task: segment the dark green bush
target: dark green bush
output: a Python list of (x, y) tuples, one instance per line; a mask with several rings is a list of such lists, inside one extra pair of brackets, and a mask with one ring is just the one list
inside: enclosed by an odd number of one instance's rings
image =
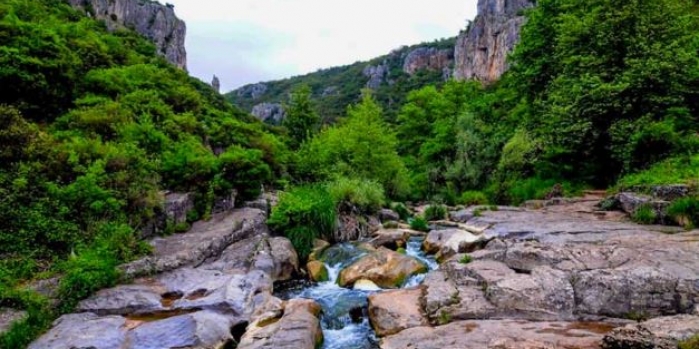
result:
[(424, 219), (428, 221), (441, 220), (446, 218), (448, 213), (447, 207), (445, 205), (437, 204), (431, 204), (425, 209), (424, 214)]
[(391, 209), (397, 213), (399, 215), (400, 219), (406, 221), (412, 217), (412, 214), (408, 208), (402, 203), (394, 203), (391, 205)]
[(467, 191), (462, 193), (458, 201), (459, 204), (470, 206), (475, 205), (483, 205), (488, 204), (488, 200), (486, 195), (482, 192), (478, 191)]
[(377, 212), (382, 206), (385, 200), (384, 194), (384, 190), (381, 184), (375, 181), (371, 180), (352, 179), (344, 177), (339, 178), (326, 184), (326, 188), (332, 199), (340, 205), (349, 205), (357, 208), (362, 212), (371, 214)]
[(633, 213), (631, 218), (635, 222), (641, 224), (651, 224), (655, 223), (657, 219), (657, 215), (654, 208), (651, 205), (645, 204), (638, 207)]
[(672, 202), (668, 209), (668, 215), (672, 217), (678, 223), (684, 225), (688, 229), (690, 229), (699, 226), (699, 197), (689, 197), (685, 198), (682, 198)]
[(691, 337), (687, 339), (683, 340), (678, 343), (678, 349), (699, 349), (699, 334)]
[(336, 204), (323, 186), (304, 186), (295, 188), (281, 194), (277, 205), (272, 210), (268, 223), (273, 230), (289, 238), (301, 258), (305, 259), (312, 251), (314, 239), (319, 238), (331, 240), (336, 226)]
[(409, 222), (411, 229), (418, 231), (426, 232), (430, 230), (428, 224), (427, 220), (424, 218), (419, 216), (413, 218), (409, 220)]

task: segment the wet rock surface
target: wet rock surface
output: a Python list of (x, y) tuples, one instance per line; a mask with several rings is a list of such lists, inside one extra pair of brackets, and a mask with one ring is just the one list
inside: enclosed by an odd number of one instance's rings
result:
[(427, 271), (427, 266), (418, 260), (412, 257), (403, 255), (385, 248), (379, 248), (378, 250), (367, 255), (342, 270), (338, 280), (338, 284), (343, 287), (352, 285), (357, 281), (361, 279), (371, 280), (379, 286), (383, 288), (396, 288), (401, 286), (410, 276)]
[(289, 349), (293, 348), (306, 349), (314, 349), (322, 342), (323, 336), (318, 317), (321, 310), (320, 306), (314, 301), (305, 299), (295, 299), (287, 302), (284, 306), (283, 315), (279, 317), (264, 317), (251, 324), (238, 345), (237, 349)]

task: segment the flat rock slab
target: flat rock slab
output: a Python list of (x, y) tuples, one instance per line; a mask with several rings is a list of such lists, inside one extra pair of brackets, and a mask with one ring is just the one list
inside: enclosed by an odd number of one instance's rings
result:
[(125, 315), (137, 313), (152, 312), (163, 310), (162, 299), (160, 295), (153, 288), (142, 285), (124, 285), (108, 289), (101, 290), (91, 297), (79, 303), (76, 310), (79, 312), (91, 312), (101, 316), (108, 315)]
[(265, 223), (266, 219), (266, 213), (258, 209), (250, 208), (244, 208), (216, 215), (210, 220), (197, 222), (193, 225), (189, 232), (151, 240), (150, 243), (154, 249), (153, 255), (124, 265), (121, 270), (129, 277), (134, 277), (169, 271), (185, 266), (197, 266), (207, 259), (218, 255), (227, 247), (234, 242), (259, 234), (267, 233), (268, 229)]
[(368, 311), (372, 326), (375, 330), (378, 336), (384, 336), (394, 334), (408, 328), (423, 326), (428, 326), (429, 323), (420, 306), (420, 299), (423, 293), (421, 288), (374, 293), (368, 297)]
[(613, 329), (613, 325), (601, 323), (549, 322), (535, 322), (512, 320), (480, 320), (476, 321), (460, 321), (437, 327), (416, 327), (402, 331), (397, 334), (383, 338), (380, 344), (381, 349), (402, 349), (406, 348), (417, 349), (522, 349), (526, 348), (577, 349), (601, 349), (600, 345), (603, 335)]
[(177, 349), (181, 348), (214, 349), (221, 348), (233, 339), (230, 330), (234, 323), (228, 318), (219, 314), (207, 311), (202, 311), (193, 313), (177, 316), (158, 321), (142, 323), (127, 334), (128, 349)]
[(119, 316), (98, 317), (95, 313), (81, 313), (79, 314), (71, 314), (62, 316), (53, 323), (53, 328), (30, 345), (28, 349), (55, 349), (78, 348), (109, 349), (121, 349), (125, 348), (127, 329), (126, 324), (127, 320), (123, 317)]

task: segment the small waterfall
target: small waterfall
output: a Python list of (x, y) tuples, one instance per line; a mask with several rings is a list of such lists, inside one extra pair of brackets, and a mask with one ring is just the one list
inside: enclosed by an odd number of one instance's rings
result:
[[(337, 281), (340, 271), (366, 253), (351, 243), (342, 243), (331, 247), (323, 254), (323, 258), (326, 262), (326, 267), (328, 271), (329, 281), (318, 283), (302, 289), (290, 290), (277, 295), (283, 299), (302, 298), (312, 299), (319, 303), (323, 310), (321, 321), (324, 337), (323, 349), (378, 349), (378, 341), (368, 319), (366, 309), (368, 304), (367, 297), (374, 292), (381, 292), (381, 290), (363, 290), (343, 288), (337, 285)], [(423, 238), (411, 238), (408, 242), (406, 250), (407, 255), (417, 258), (428, 266), (431, 271), (439, 267), (434, 259), (424, 254), (420, 249)], [(403, 288), (417, 286), (425, 278), (425, 274), (414, 276), (407, 280)]]

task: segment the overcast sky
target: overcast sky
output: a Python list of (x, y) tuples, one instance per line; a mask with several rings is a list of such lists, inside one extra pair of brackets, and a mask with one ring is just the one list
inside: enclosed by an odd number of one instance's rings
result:
[(186, 47), (190, 74), (210, 83), (213, 73), (220, 77), (223, 92), (251, 83), (276, 79), (312, 72), (319, 69), (368, 59), (385, 54), (398, 47), (457, 35), (460, 29), (465, 28), (467, 19), (475, 17), (476, 0), (161, 0), (175, 5), (176, 14), (187, 23)]

